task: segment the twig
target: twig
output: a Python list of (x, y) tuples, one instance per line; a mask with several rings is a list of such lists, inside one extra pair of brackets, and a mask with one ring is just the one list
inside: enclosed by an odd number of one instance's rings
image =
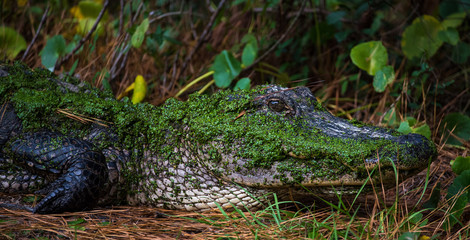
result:
[[(156, 21), (168, 17), (175, 16), (179, 16), (188, 14), (192, 14), (192, 11), (178, 11), (176, 12), (170, 12), (159, 15), (149, 20), (150, 25), (151, 24)], [(203, 17), (203, 15), (199, 14), (195, 14), (198, 16)]]
[(200, 36), (198, 41), (195, 47), (194, 47), (186, 58), (182, 65), (182, 67), (180, 71), (180, 74), (184, 72), (189, 62), (196, 51), (201, 47), (202, 43), (206, 41), (206, 38), (217, 16), (225, 2), (225, 0), (222, 0), (219, 4), (216, 10), (212, 15), (209, 22), (206, 26), (203, 32)]
[(246, 67), (243, 71), (248, 71), (246, 70), (250, 69), (260, 62), (262, 60), (268, 56), (278, 45), (282, 42), (293, 27), (299, 18), (304, 9), (306, 4), (306, 0), (302, 1), (302, 5), (300, 11), (298, 11), (296, 16), (283, 35), (261, 56), (255, 60), (252, 64)]
[(39, 34), (46, 19), (48, 12), (50, 8), (50, 6), (48, 5), (43, 15), (37, 30), (35, 34), (35, 35), (32, 40), (28, 46), (21, 59), (21, 61), (24, 61), (30, 50), (32, 46), (35, 42)]
[(120, 8), (121, 6), (119, 17), (119, 35), (121, 35), (123, 30), (123, 26), (124, 22), (123, 24), (124, 12), (123, 14), (124, 10), (124, 0), (120, 0)]
[(104, 15), (106, 9), (109, 4), (109, 0), (106, 0), (94, 24), (86, 36), (82, 38), (75, 48), (68, 54), (57, 62), (54, 68), (54, 70), (58, 69), (62, 64), (70, 59), (72, 55), (74, 55), (82, 46), (91, 36), (95, 31), (101, 19)]
[[(109, 72), (110, 72), (110, 78), (111, 80), (115, 78), (121, 71), (124, 67), (126, 63), (130, 49), (131, 45), (127, 43), (131, 35), (128, 33), (126, 33), (123, 41), (122, 42), (122, 46), (125, 46), (124, 50), (120, 51), (117, 57), (113, 58), (113, 64)], [(143, 2), (141, 2), (141, 3), (137, 9), (135, 14), (130, 19), (130, 25), (132, 26), (133, 24), (137, 19), (143, 7)], [(121, 65), (118, 67), (119, 62), (122, 58)]]
[[(129, 50), (130, 46), (128, 43), (125, 48), (119, 52), (119, 53), (115, 59), (113, 64), (110, 70), (110, 79), (114, 79), (119, 73), (120, 71), (120, 67), (119, 70), (117, 65), (125, 53), (126, 54)], [(123, 41), (123, 45), (128, 42), (127, 41), (129, 36), (127, 33)]]
[[(180, 51), (181, 50), (178, 50), (175, 55), (175, 56), (172, 67), (172, 78), (170, 79), (176, 79), (176, 74), (177, 70), (176, 63), (177, 63)], [(175, 82), (176, 81), (170, 81), (170, 87), (169, 85), (168, 89), (171, 90)]]

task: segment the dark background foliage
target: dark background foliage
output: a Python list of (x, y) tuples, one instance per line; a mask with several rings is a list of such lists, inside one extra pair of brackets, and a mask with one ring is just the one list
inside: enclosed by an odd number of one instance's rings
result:
[[(261, 84), (278, 84), (288, 87), (307, 86), (328, 110), (339, 116), (397, 129), (402, 132), (416, 132), (428, 136), (438, 145), (441, 160), (449, 170), (449, 159), (468, 154), (470, 135), (470, 41), (469, 0), (290, 0), (179, 1), (165, 0), (150, 1), (146, 0), (61, 0), (39, 1), (23, 0), (5, 1), (0, 4), (0, 61), (21, 60), (30, 66), (47, 68), (58, 74), (71, 74), (100, 88), (110, 89), (116, 97), (142, 95), (143, 100), (159, 106), (172, 96), (184, 101), (192, 92), (210, 94), (221, 89), (247, 88)], [(139, 90), (136, 78), (141, 74), (147, 83)], [(362, 60), (367, 67), (376, 66), (375, 71), (367, 71), (354, 60)], [(439, 192), (434, 202), (439, 202)], [(100, 23), (94, 28), (97, 18)], [(134, 82), (136, 87), (129, 88)]]

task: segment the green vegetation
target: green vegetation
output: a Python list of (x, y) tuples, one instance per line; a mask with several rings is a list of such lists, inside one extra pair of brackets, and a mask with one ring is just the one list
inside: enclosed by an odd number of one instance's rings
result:
[[(342, 117), (395, 128), (402, 133), (421, 133), (436, 143), (440, 152), (439, 163), (429, 174), (429, 184), (411, 187), (417, 193), (416, 208), (403, 208), (406, 197), (387, 206), (380, 201), (360, 207), (377, 208), (373, 213), (352, 210), (340, 204), (319, 213), (314, 209), (292, 213), (281, 209), (277, 203), (258, 213), (223, 212), (222, 218), (205, 223), (226, 227), (245, 221), (254, 237), (272, 237), (265, 232), (273, 231), (279, 237), (332, 238), (389, 238), (412, 239), (469, 237), (468, 221), (461, 216), (468, 216), (468, 170), (454, 170), (458, 176), (453, 182), (448, 162), (457, 156), (467, 160), (470, 135), (470, 85), (469, 76), (470, 68), (469, 1), (388, 1), (340, 0), (250, 1), (246, 0), (228, 1), (99, 1), (85, 0), (25, 1), (2, 1), (0, 8), (0, 60), (21, 60), (31, 67), (42, 67), (58, 73), (69, 73), (105, 91), (92, 91), (90, 95), (112, 97), (121, 95), (142, 75), (146, 83), (132, 89), (145, 98), (125, 99), (123, 105), (144, 101), (158, 106), (172, 96), (184, 101), (193, 93), (213, 95), (219, 88), (246, 89), (268, 83), (283, 85), (289, 87), (308, 86), (329, 110)], [(124, 112), (110, 103), (100, 102), (99, 105), (115, 111), (116, 121), (126, 128), (141, 130), (134, 122), (151, 117), (144, 114), (148, 104), (139, 104), (130, 112)], [(25, 89), (16, 96), (18, 102), (33, 98), (36, 105), (43, 101), (54, 102), (56, 96), (36, 96), (27, 91), (27, 86), (14, 86)], [(77, 109), (105, 120), (102, 109), (83, 104), (83, 99), (71, 98)], [(164, 118), (181, 119), (187, 104), (172, 100), (167, 100), (174, 112)], [(221, 101), (231, 118), (237, 117), (238, 109), (227, 101)], [(24, 118), (42, 117), (43, 112), (35, 112), (33, 107)], [(219, 113), (212, 112), (200, 122), (217, 121), (214, 117)], [(123, 136), (129, 144), (135, 144), (136, 135)], [(265, 149), (275, 152), (277, 142)], [(202, 126), (199, 137), (209, 134)], [(456, 160), (453, 166), (466, 165)], [(267, 152), (250, 152), (254, 156)], [(152, 127), (168, 127), (152, 123)], [(44, 88), (51, 87), (44, 81)], [(45, 111), (54, 112), (56, 107)]]

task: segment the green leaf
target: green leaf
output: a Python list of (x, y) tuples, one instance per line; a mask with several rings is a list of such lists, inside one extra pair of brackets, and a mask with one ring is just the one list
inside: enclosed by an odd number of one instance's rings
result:
[(84, 223), (87, 221), (81, 218), (78, 218), (78, 219), (66, 222), (70, 225), (75, 225), (79, 224)]
[(245, 44), (250, 43), (252, 43), (256, 49), (258, 49), (257, 40), (255, 36), (253, 34), (249, 33), (247, 34), (242, 38), (241, 43)]
[(350, 56), (354, 64), (361, 69), (367, 71), (369, 75), (375, 75), (376, 72), (384, 67), (387, 63), (388, 59), (388, 55), (386, 50), (381, 41), (371, 41), (356, 45), (351, 51)]
[(257, 50), (253, 44), (252, 43), (248, 43), (245, 47), (242, 54), (242, 63), (245, 67), (251, 65), (254, 61), (256, 58), (257, 54)]
[(112, 90), (111, 86), (109, 82), (105, 77), (102, 81), (102, 85), (103, 89), (111, 91)]
[(412, 128), (412, 132), (415, 133), (425, 136), (427, 139), (431, 140), (431, 132), (430, 127), (426, 124), (423, 125), (419, 127)]
[(458, 31), (454, 28), (448, 28), (448, 29), (440, 31), (438, 34), (439, 39), (444, 42), (448, 43), (455, 46), (460, 40)]
[(395, 126), (393, 125), (397, 124), (396, 114), (396, 110), (395, 108), (391, 108), (391, 109), (387, 111), (384, 115), (383, 119), (383, 123), (384, 123), (389, 126)]
[(4, 26), (0, 27), (0, 55), (1, 57), (5, 56), (9, 59), (12, 60), (18, 55), (20, 51), (25, 50), (27, 46), (26, 43), (25, 39), (17, 32), (13, 29), (8, 27), (2, 27)]
[(64, 54), (67, 54), (73, 51), (73, 50), (76, 46), (76, 43), (74, 42), (69, 43), (67, 46), (66, 46), (64, 50)]
[(411, 128), (412, 127), (417, 123), (417, 120), (413, 117), (407, 117), (406, 120)]
[(408, 134), (412, 132), (411, 127), (410, 127), (408, 122), (406, 121), (402, 122), (401, 121), (399, 128), (398, 127), (397, 131), (404, 134)]
[(64, 37), (61, 35), (57, 35), (48, 39), (44, 48), (40, 53), (41, 57), (41, 61), (44, 66), (51, 71), (53, 71), (56, 63), (57, 59), (62, 56), (66, 53), (66, 43)]
[(333, 25), (338, 29), (340, 29), (342, 27), (342, 23), (341, 19), (345, 17), (347, 13), (344, 11), (337, 11), (335, 12), (331, 12), (326, 18), (326, 20), (329, 25)]
[(395, 78), (395, 74), (394, 70), (392, 66), (386, 66), (376, 72), (374, 77), (373, 84), (374, 88), (376, 92), (383, 92), (388, 84), (392, 83)]
[(239, 90), (241, 89), (246, 90), (250, 89), (250, 85), (251, 81), (249, 78), (243, 78), (239, 80), (236, 84), (233, 90)]
[(423, 15), (423, 16), (416, 18), (411, 25), (406, 28), (403, 34), (401, 43), (402, 49), (405, 55), (409, 59), (420, 58), (424, 55), (427, 59), (428, 58), (432, 57), (440, 47), (443, 42), (439, 39), (438, 34), (443, 28), (441, 24), (438, 20), (431, 16), (427, 15)]
[(466, 157), (458, 156), (458, 157), (450, 162), (452, 169), (452, 170), (455, 174), (460, 175), (463, 171), (468, 170), (470, 170), (470, 157)]
[(466, 16), (466, 13), (464, 12), (459, 12), (450, 15), (443, 20), (442, 24), (443, 28), (456, 28), (461, 25)]
[(67, 224), (68, 222), (68, 227), (72, 229), (77, 230), (85, 231), (87, 229), (83, 226), (78, 225), (86, 222), (87, 221), (81, 218), (78, 219), (73, 221), (68, 221)]
[(132, 46), (136, 48), (139, 48), (142, 44), (145, 37), (145, 34), (148, 29), (149, 25), (149, 19), (147, 18), (145, 18), (142, 22), (136, 29), (136, 30), (132, 36), (131, 41)]
[(466, 63), (468, 59), (470, 56), (470, 45), (464, 42), (460, 42), (453, 48), (452, 53), (452, 60), (457, 63), (460, 64)]
[(439, 201), (441, 197), (441, 184), (439, 181), (436, 186), (433, 190), (431, 196), (428, 201), (424, 203), (422, 207), (425, 208), (431, 209), (435, 209), (438, 207)]
[(346, 30), (335, 33), (334, 36), (337, 42), (341, 43), (342, 42), (349, 36), (349, 34), (353, 32), (354, 31), (350, 29), (346, 29)]
[(444, 223), (444, 227), (448, 229), (457, 223), (458, 223), (465, 207), (468, 203), (470, 199), (470, 191), (467, 189), (470, 185), (470, 170), (465, 170), (458, 176), (454, 180), (451, 186), (449, 186), (447, 196), (446, 194), (446, 199), (452, 201), (450, 204), (452, 206), (449, 217)]
[(73, 64), (68, 74), (72, 76), (74, 73), (78, 65), (78, 63), (79, 59), (76, 59)]
[(408, 219), (409, 222), (415, 225), (417, 225), (421, 220), (422, 222), (423, 214), (418, 212), (419, 213), (415, 213), (411, 215)]
[(245, 67), (250, 65), (253, 63), (257, 56), (258, 50), (258, 43), (256, 38), (253, 34), (249, 33), (244, 36), (241, 41), (242, 43), (246, 44), (243, 50), (242, 57), (242, 63)]
[(151, 35), (151, 39), (152, 38), (156, 41), (158, 45), (161, 45), (163, 43), (164, 39), (164, 33), (165, 33), (163, 29), (162, 29), (160, 25), (158, 25), (155, 32)]
[(397, 131), (404, 134), (415, 133), (422, 135), (429, 139), (431, 139), (431, 132), (429, 126), (426, 124), (424, 124), (418, 127), (415, 126), (417, 120), (411, 117), (407, 117), (406, 121), (401, 122), (399, 128), (398, 127)]
[(346, 80), (344, 81), (342, 81), (341, 86), (341, 95), (344, 95), (345, 94), (347, 89), (348, 89), (348, 81)]
[(219, 54), (217, 55), (211, 68), (214, 72), (214, 78), (216, 86), (220, 88), (225, 88), (229, 86), (233, 80), (233, 79), (237, 77), (241, 70), (241, 65), (239, 61), (229, 52), (224, 50)]
[(379, 30), (381, 26), (381, 23), (382, 19), (386, 16), (381, 11), (377, 11), (376, 14), (376, 15), (369, 29), (364, 29), (363, 32), (368, 35), (371, 36), (372, 36)]
[(444, 118), (442, 126), (446, 128), (441, 130), (444, 134), (444, 139), (448, 139), (446, 144), (457, 145), (461, 145), (463, 144), (448, 133), (451, 132), (458, 137), (466, 141), (470, 140), (470, 117), (459, 113), (450, 113)]

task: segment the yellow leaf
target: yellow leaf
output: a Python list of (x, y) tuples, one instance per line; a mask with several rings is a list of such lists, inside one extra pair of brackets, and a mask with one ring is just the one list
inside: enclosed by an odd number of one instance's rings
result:
[(23, 7), (27, 4), (28, 0), (17, 0), (17, 3), (18, 7)]
[[(95, 23), (97, 18), (103, 7), (102, 0), (82, 0), (76, 5), (71, 8), (70, 11), (74, 18), (73, 21), (78, 23), (74, 29), (76, 33), (83, 36), (87, 34)], [(93, 34), (99, 33), (97, 34), (101, 37), (104, 31), (103, 22), (106, 22), (107, 16), (107, 12), (105, 12), (103, 17), (98, 25), (97, 29)]]
[(147, 84), (145, 80), (142, 75), (138, 75), (135, 80), (135, 82), (125, 89), (125, 91), (120, 94), (117, 98), (119, 100), (125, 96), (127, 95), (127, 93), (133, 90), (133, 94), (131, 100), (134, 104), (141, 102), (145, 97), (146, 96), (147, 88)]
[(77, 5), (75, 6), (70, 9), (70, 13), (76, 18), (80, 20), (80, 19), (84, 19), (84, 17), (80, 10), (79, 6)]
[(135, 80), (134, 85), (135, 83), (133, 94), (131, 101), (135, 104), (141, 102), (145, 97), (147, 90), (147, 84), (145, 80), (142, 75), (138, 75)]

